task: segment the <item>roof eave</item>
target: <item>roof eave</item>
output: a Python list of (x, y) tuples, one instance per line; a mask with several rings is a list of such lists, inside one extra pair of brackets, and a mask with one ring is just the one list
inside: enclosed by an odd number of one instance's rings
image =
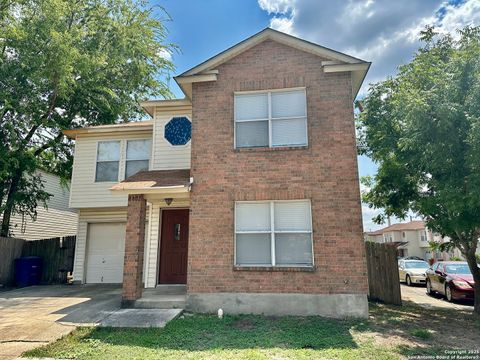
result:
[(94, 128), (96, 127), (87, 128), (67, 129), (62, 131), (64, 135), (71, 139), (75, 139), (76, 135), (87, 134), (102, 134), (114, 132), (150, 131), (153, 130), (153, 125), (151, 122), (150, 124), (130, 126), (121, 124), (117, 127), (116, 126), (108, 127), (104, 127)]
[(156, 107), (172, 107), (170, 108), (179, 107), (191, 106), (191, 102), (189, 98), (184, 98), (182, 99), (168, 99), (148, 100), (140, 102), (139, 105), (152, 117), (154, 117)]
[(192, 84), (196, 82), (207, 82), (216, 81), (217, 77), (218, 71), (215, 70), (207, 72), (193, 75), (180, 75), (173, 78), (177, 83), (188, 99), (191, 99), (192, 95)]
[(129, 189), (127, 188), (110, 188), (111, 193), (115, 195), (144, 194), (168, 194), (175, 195), (182, 194), (190, 192), (191, 186), (189, 185), (177, 185), (175, 186), (148, 187), (136, 188)]
[(328, 64), (323, 65), (323, 71), (326, 73), (347, 72), (351, 72), (352, 76), (352, 99), (355, 100), (362, 85), (368, 71), (371, 65), (371, 62), (361, 62), (357, 63), (345, 64), (339, 63), (341, 64), (336, 63)]

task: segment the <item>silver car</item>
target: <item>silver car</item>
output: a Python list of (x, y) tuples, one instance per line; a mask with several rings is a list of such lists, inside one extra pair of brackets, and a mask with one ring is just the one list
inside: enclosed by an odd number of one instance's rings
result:
[(429, 267), (429, 265), (426, 261), (420, 260), (407, 260), (403, 259), (398, 261), (399, 271), (399, 277), (401, 282), (404, 281), (409, 287), (413, 284), (426, 284), (426, 271)]

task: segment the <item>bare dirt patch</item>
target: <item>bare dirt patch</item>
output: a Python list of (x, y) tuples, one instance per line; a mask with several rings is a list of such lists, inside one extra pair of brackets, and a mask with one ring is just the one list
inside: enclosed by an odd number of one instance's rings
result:
[(453, 309), (425, 309), (410, 302), (404, 301), (404, 306), (401, 307), (389, 306), (378, 304), (371, 304), (371, 314), (370, 318), (372, 330), (372, 335), (376, 343), (383, 344), (400, 345), (407, 345), (415, 347), (422, 347), (433, 344), (440, 344), (446, 348), (480, 349), (480, 331), (478, 323), (475, 319), (470, 311), (464, 311)]

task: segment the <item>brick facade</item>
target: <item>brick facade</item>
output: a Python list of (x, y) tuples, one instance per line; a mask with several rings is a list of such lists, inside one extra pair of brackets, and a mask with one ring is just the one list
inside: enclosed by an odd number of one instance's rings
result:
[(128, 195), (127, 217), (124, 265), (123, 285), (122, 304), (127, 307), (133, 304), (133, 302), (142, 297), (142, 279), (144, 252), (145, 230), (146, 208), (146, 202), (143, 195)]
[[(191, 171), (194, 181), (191, 197), (191, 207), (188, 270), (188, 293), (242, 293), (367, 294), (367, 280), (362, 230), (360, 196), (359, 189), (350, 73), (323, 73), (321, 65), (322, 58), (272, 41), (267, 40), (219, 66), (218, 80), (214, 82), (194, 83), (192, 101), (193, 106)], [(313, 235), (315, 270), (309, 272), (290, 269), (283, 271), (262, 271), (255, 269), (240, 271), (234, 269), (234, 202), (242, 200), (285, 200), (290, 199), (312, 199)], [(292, 149), (250, 149), (234, 150), (234, 91), (266, 90), (306, 86), (308, 122), (308, 147)]]

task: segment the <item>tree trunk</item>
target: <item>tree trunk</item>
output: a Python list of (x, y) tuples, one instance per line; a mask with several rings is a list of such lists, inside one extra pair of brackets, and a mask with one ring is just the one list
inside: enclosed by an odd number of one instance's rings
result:
[(480, 317), (480, 269), (477, 264), (477, 260), (475, 255), (476, 251), (476, 244), (475, 242), (479, 240), (477, 238), (473, 241), (475, 244), (475, 246), (469, 247), (465, 253), (465, 256), (471, 272), (473, 276), (474, 284), (474, 293), (475, 291), (474, 298), (475, 296), (474, 303), (474, 314)]
[(13, 176), (11, 180), (5, 205), (5, 209), (3, 213), (3, 217), (1, 226), (0, 231), (0, 236), (7, 237), (9, 233), (10, 224), (11, 216), (13, 211), (14, 205), (14, 197), (16, 192), (23, 172), (21, 169), (17, 169)]

